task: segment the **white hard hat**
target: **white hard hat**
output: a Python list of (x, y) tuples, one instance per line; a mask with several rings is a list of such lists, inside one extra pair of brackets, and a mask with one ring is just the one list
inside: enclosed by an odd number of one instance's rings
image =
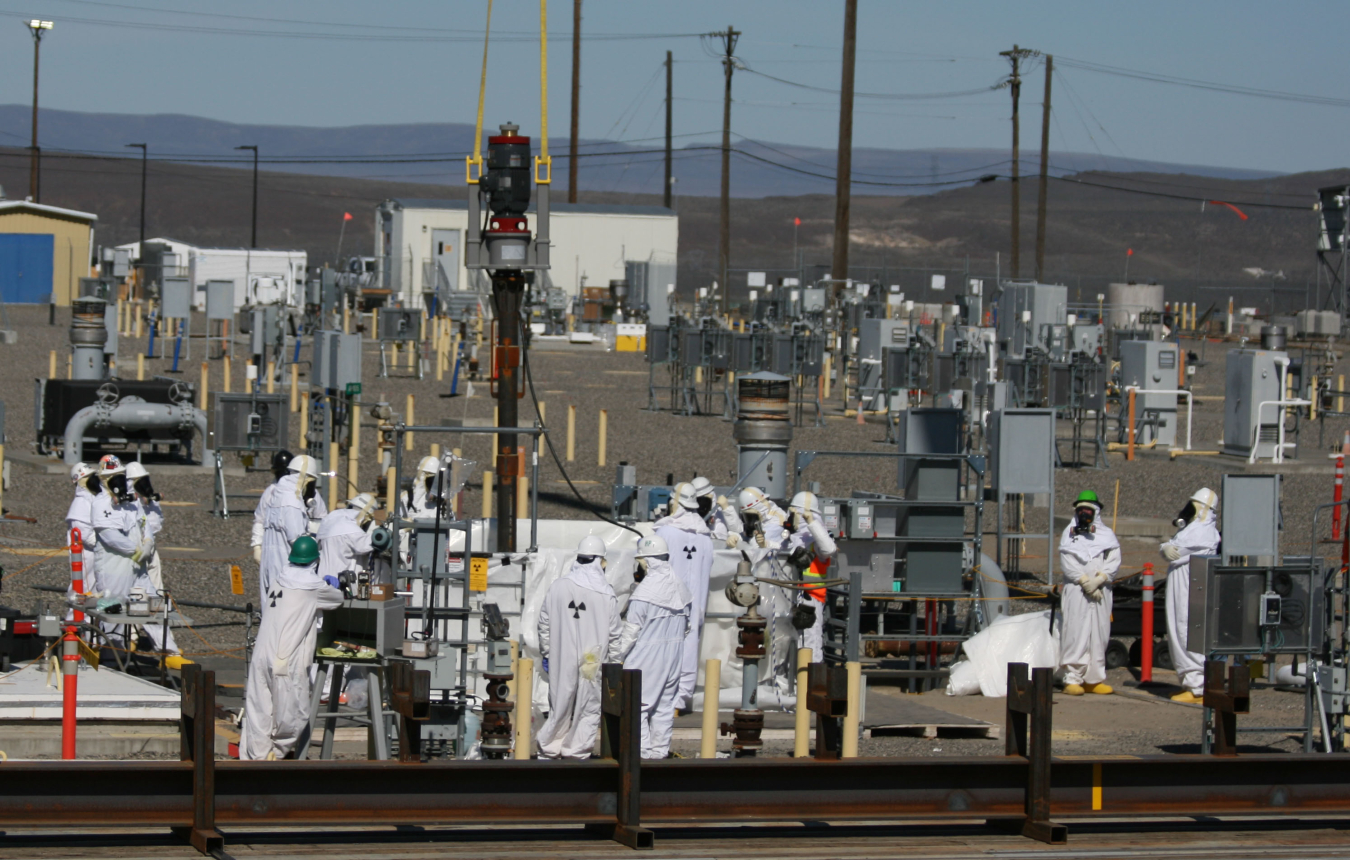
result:
[(92, 466), (85, 462), (80, 462), (72, 466), (70, 471), (70, 475), (72, 482), (77, 484), (89, 477), (96, 474), (97, 470)]
[(293, 457), (288, 466), (289, 472), (304, 473), (315, 478), (319, 477), (318, 465), (314, 458), (307, 455), (302, 454)]
[(361, 493), (348, 500), (346, 504), (348, 508), (356, 509), (362, 513), (366, 513), (367, 511), (378, 507), (378, 501), (371, 493)]
[(756, 507), (761, 505), (767, 498), (761, 489), (753, 487), (748, 487), (741, 490), (738, 497), (738, 506), (741, 511), (752, 510)]
[(583, 556), (602, 557), (606, 555), (607, 547), (604, 541), (600, 537), (593, 535), (588, 535), (582, 539), (577, 548), (577, 556)]
[(143, 477), (148, 477), (149, 474), (145, 467), (138, 461), (131, 461), (125, 468), (125, 473), (128, 480), (133, 482)]
[(440, 471), (440, 462), (436, 457), (426, 456), (420, 460), (417, 469), (418, 474), (433, 474)]
[(693, 488), (696, 496), (700, 498), (706, 497), (710, 498), (714, 496), (714, 489), (712, 483), (705, 477), (701, 476), (697, 476), (690, 482)]
[(818, 498), (812, 493), (808, 491), (797, 492), (792, 499), (789, 505), (789, 511), (802, 514), (809, 512), (814, 515), (821, 516), (821, 509)]
[(125, 468), (118, 457), (112, 454), (107, 454), (102, 457), (99, 462), (99, 474), (101, 478), (107, 478), (125, 472)]
[(1190, 497), (1191, 501), (1201, 504), (1212, 510), (1217, 507), (1218, 499), (1217, 493), (1206, 487), (1198, 490)]
[(666, 542), (661, 536), (653, 534), (640, 539), (638, 543), (635, 555), (639, 558), (668, 555), (669, 551)]
[(697, 495), (694, 486), (690, 483), (679, 483), (675, 488), (675, 502), (679, 507), (690, 510), (697, 510), (698, 506)]

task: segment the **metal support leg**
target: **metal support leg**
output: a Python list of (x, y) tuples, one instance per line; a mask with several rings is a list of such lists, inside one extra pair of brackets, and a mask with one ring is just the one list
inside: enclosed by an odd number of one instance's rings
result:
[(390, 704), (393, 711), (399, 715), (399, 760), (403, 762), (416, 762), (421, 760), (421, 725), (430, 715), (430, 670), (415, 670), (410, 662), (396, 661), (389, 664)]
[[(371, 752), (375, 760), (386, 760), (390, 758), (387, 726), (382, 702), (386, 672), (382, 669), (372, 667), (370, 677), (367, 682), (368, 712), (370, 723), (369, 732)], [(372, 689), (371, 681), (375, 682)]]
[(306, 760), (315, 725), (319, 719), (319, 710), (322, 697), (322, 691), (329, 678), (328, 673), (333, 665), (319, 661), (311, 696), (309, 721), (307, 726), (303, 728), (296, 747), (296, 760)]
[(180, 730), (181, 760), (193, 762), (193, 822), (191, 827), (173, 827), (174, 834), (186, 841), (203, 854), (210, 854), (223, 849), (223, 837), (215, 829), (215, 777), (214, 773), (215, 671), (203, 671), (199, 665), (189, 664), (182, 671), (181, 726)]
[[(321, 759), (327, 760), (332, 758), (335, 732), (344, 674), (344, 666), (332, 662), (329, 666), (329, 689), (328, 702), (322, 718), (324, 723), (324, 736), (321, 748)], [(316, 683), (316, 689), (320, 689)]]
[(1005, 754), (1021, 756), (1028, 760), (1028, 780), (1025, 796), (1025, 811), (1022, 819), (989, 822), (1030, 838), (1050, 844), (1064, 844), (1067, 839), (1067, 827), (1049, 821), (1051, 777), (1051, 726), (1053, 669), (1035, 668), (1028, 679), (1028, 666), (1024, 663), (1009, 663), (1006, 706)]
[(619, 767), (619, 783), (617, 790), (616, 824), (588, 827), (589, 832), (608, 837), (633, 849), (648, 850), (654, 848), (654, 833), (640, 826), (641, 759), (641, 727), (642, 711), (640, 670), (624, 670), (621, 664), (603, 664), (602, 669), (602, 756), (617, 760)]
[[(1249, 670), (1245, 663), (1238, 663), (1229, 668), (1223, 660), (1206, 660), (1204, 670), (1203, 702), (1208, 714), (1212, 714), (1213, 754), (1217, 756), (1237, 756), (1237, 738), (1236, 715), (1249, 713), (1249, 699), (1250, 677)], [(1224, 676), (1224, 668), (1228, 669), (1227, 685)]]

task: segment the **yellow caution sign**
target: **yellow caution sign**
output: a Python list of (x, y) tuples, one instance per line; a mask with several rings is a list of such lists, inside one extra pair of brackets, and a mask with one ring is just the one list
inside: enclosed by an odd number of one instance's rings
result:
[(472, 558), (470, 565), (470, 591), (485, 592), (488, 586), (488, 558)]
[(96, 670), (99, 668), (99, 653), (95, 651), (82, 639), (77, 639), (78, 652), (83, 659)]
[(241, 567), (237, 565), (230, 565), (230, 576), (231, 580), (232, 594), (242, 596), (244, 593), (244, 587)]

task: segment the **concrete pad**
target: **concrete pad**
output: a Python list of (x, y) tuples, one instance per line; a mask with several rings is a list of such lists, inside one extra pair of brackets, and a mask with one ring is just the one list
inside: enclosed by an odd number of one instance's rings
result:
[[(108, 669), (96, 670), (82, 662), (77, 675), (77, 721), (113, 720), (122, 722), (155, 721), (177, 723), (181, 712), (181, 697), (179, 693), (143, 679)], [(63, 699), (59, 672), (52, 676), (49, 686), (47, 667), (37, 660), (0, 678), (0, 722), (35, 720), (61, 720)]]

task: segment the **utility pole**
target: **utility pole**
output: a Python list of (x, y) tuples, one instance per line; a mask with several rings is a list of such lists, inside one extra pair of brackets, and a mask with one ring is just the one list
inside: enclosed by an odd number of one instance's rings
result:
[(39, 64), (40, 42), (44, 31), (52, 29), (54, 22), (36, 19), (27, 22), (34, 40), (34, 62), (30, 160), (30, 197), (34, 203), (40, 203), (40, 151), (38, 145)]
[(141, 200), (140, 207), (140, 228), (139, 232), (140, 254), (144, 253), (145, 229), (147, 159), (147, 144), (143, 143), (136, 144), (125, 144), (125, 148), (140, 148), (142, 152)]
[(257, 248), (257, 212), (258, 190), (258, 147), (254, 145), (235, 146), (235, 150), (251, 150), (253, 154), (253, 184), (251, 248)]
[(857, 0), (846, 0), (845, 11), (839, 117), (839, 129), (836, 176), (836, 209), (832, 269), (832, 276), (837, 281), (847, 280), (849, 268), (849, 239), (851, 192), (851, 160), (856, 42)]
[(1016, 43), (1010, 51), (1000, 52), (1000, 56), (1008, 58), (1011, 64), (1011, 75), (1008, 81), (1012, 97), (1012, 160), (1011, 183), (1011, 275), (1014, 279), (1020, 278), (1020, 196), (1019, 173), (1020, 141), (1019, 99), (1020, 95), (1020, 60), (1035, 54), (1032, 50), (1019, 48)]
[(729, 307), (729, 299), (730, 208), (729, 200), (730, 190), (730, 128), (732, 81), (734, 66), (733, 54), (741, 33), (729, 25), (727, 32), (716, 34), (724, 39), (724, 53), (723, 60), (725, 81), (722, 139), (719, 256), (719, 279), (721, 312), (727, 314)]
[(1045, 82), (1040, 151), (1040, 174), (1039, 178), (1035, 268), (1037, 281), (1042, 281), (1044, 276), (1044, 261), (1047, 208), (1048, 178), (1048, 157), (1051, 111), (1051, 91), (1053, 72), (1053, 56), (1048, 54), (1045, 57)]
[(571, 92), (571, 123), (570, 130), (568, 203), (577, 203), (579, 161), (578, 154), (579, 120), (580, 67), (581, 57), (581, 12), (582, 0), (573, 1), (572, 67)]
[(665, 164), (663, 194), (663, 206), (668, 209), (672, 209), (672, 91), (673, 67), (672, 52), (668, 50), (666, 54), (665, 144)]

